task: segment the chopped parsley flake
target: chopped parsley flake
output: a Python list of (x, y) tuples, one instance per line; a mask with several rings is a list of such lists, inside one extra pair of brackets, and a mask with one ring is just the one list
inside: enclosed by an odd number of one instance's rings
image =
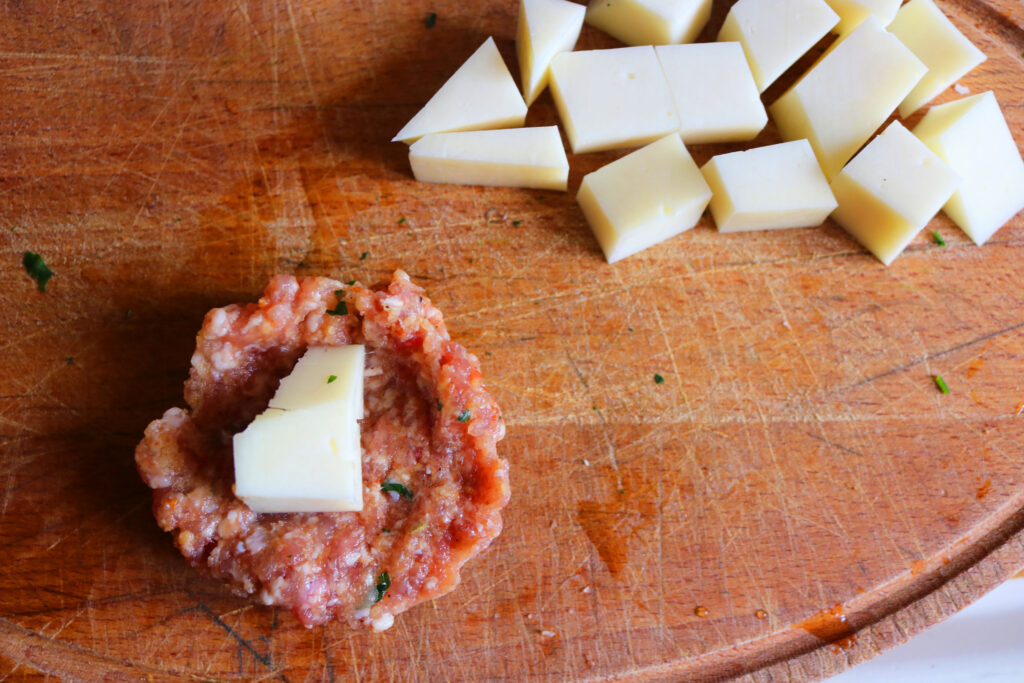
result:
[(66, 358), (66, 362), (69, 366), (70, 365), (74, 364), (75, 360), (75, 356), (69, 356)]
[(326, 384), (327, 383), (328, 384), (332, 383), (338, 379), (336, 375), (332, 374), (327, 378)]
[(468, 422), (471, 418), (471, 413), (468, 409), (464, 409), (458, 416), (458, 422), (463, 423)]
[(656, 373), (653, 378), (656, 385), (657, 384), (661, 384), (665, 382), (665, 378), (661, 375)]
[(399, 223), (397, 224), (403, 224), (407, 222), (407, 220), (405, 217), (401, 217), (397, 222)]
[(948, 386), (943, 378), (939, 375), (935, 375), (933, 379), (937, 387), (941, 393), (946, 394), (950, 394), (951, 392)]
[(326, 314), (334, 316), (347, 315), (348, 313), (347, 304), (339, 299), (345, 295), (345, 290), (336, 290), (334, 293), (338, 300), (334, 309), (327, 309)]
[(363, 252), (360, 257), (360, 259), (361, 261), (366, 259), (369, 255), (369, 252)]
[(427, 16), (425, 20), (425, 24), (428, 29), (432, 28), (435, 26), (438, 16), (436, 12), (432, 12)]
[(132, 317), (133, 313), (132, 309), (130, 308), (126, 310), (124, 315), (125, 319), (129, 319)]
[(514, 220), (512, 223), (512, 225), (517, 227), (521, 225), (523, 221), (519, 220)]
[(382, 600), (386, 592), (391, 587), (391, 580), (387, 571), (382, 571), (378, 577), (377, 582), (375, 587), (376, 593), (374, 604)]
[(438, 412), (439, 411), (443, 410), (443, 405), (440, 399), (436, 399), (436, 404)]
[(353, 280), (348, 281), (346, 284), (350, 286), (354, 285), (356, 284), (356, 280), (353, 279)]
[(946, 242), (937, 230), (933, 230), (932, 233), (934, 241), (940, 246), (946, 246)]
[(392, 492), (396, 493), (401, 497), (409, 500), (413, 500), (413, 493), (401, 483), (395, 482), (385, 482), (381, 484), (381, 491), (384, 493)]
[(22, 263), (29, 276), (36, 280), (40, 292), (45, 292), (46, 285), (53, 274), (51, 270), (45, 263), (42, 257), (37, 253), (26, 251), (23, 255)]

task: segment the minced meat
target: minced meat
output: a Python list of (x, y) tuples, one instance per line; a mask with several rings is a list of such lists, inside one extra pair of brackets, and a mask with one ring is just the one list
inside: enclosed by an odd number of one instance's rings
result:
[[(274, 276), (259, 303), (210, 310), (200, 330), (184, 397), (191, 410), (173, 408), (149, 425), (135, 455), (140, 475), (154, 491), (154, 513), (161, 528), (171, 532), (179, 549), (191, 564), (223, 580), (238, 594), (250, 595), (263, 604), (287, 606), (306, 627), (336, 619), (381, 630), (391, 625), (394, 615), (455, 588), (462, 565), (489, 545), (502, 529), (501, 510), (509, 500), (508, 464), (496, 454), (496, 444), (506, 433), (499, 408), (484, 387), (477, 359), (448, 336), (441, 314), (404, 272), (396, 271), (390, 282), (371, 288), (320, 277)], [(364, 344), (367, 350), (364, 386), (364, 417), (361, 423), (363, 506), (362, 512), (257, 514), (233, 494), (232, 437), (264, 410), (280, 382), (310, 345)], [(413, 498), (380, 490), (383, 482), (401, 483)]]

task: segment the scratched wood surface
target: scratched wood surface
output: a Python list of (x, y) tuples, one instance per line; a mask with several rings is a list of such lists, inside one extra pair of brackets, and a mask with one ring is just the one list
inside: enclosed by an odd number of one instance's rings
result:
[[(512, 65), (516, 7), (514, 0), (407, 2), (352, 0), (10, 1), (0, 6), (0, 232), (4, 253), (0, 277), (0, 675), (123, 678), (439, 680), (749, 677), (753, 680), (811, 680), (869, 657), (956, 610), (1024, 566), (1024, 415), (1024, 288), (1020, 287), (1024, 218), (1018, 216), (980, 250), (944, 218), (933, 222), (948, 244), (940, 248), (924, 233), (886, 270), (832, 223), (816, 229), (719, 236), (710, 223), (612, 267), (605, 263), (572, 198), (582, 176), (622, 153), (573, 157), (569, 193), (420, 185), (411, 180), (404, 146), (387, 140), (489, 34)], [(397, 267), (407, 269), (445, 311), (452, 333), (478, 355), (509, 424), (502, 452), (511, 461), (514, 495), (500, 540), (467, 568), (457, 592), (403, 615), (386, 634), (352, 633), (340, 625), (304, 630), (287, 612), (248, 605), (190, 570), (149, 516), (150, 494), (135, 474), (132, 452), (145, 424), (180, 399), (195, 333), (208, 307), (256, 298), (270, 275), (280, 271), (376, 281)], [(1024, 9), (1017, 0), (947, 0), (940, 3), (990, 59), (962, 82), (972, 93), (994, 88), (1016, 137), (1024, 145)], [(40, 252), (56, 274), (43, 294), (20, 269), (24, 250)], [(529, 124), (555, 123), (553, 103), (546, 94), (531, 109)], [(586, 27), (580, 47), (612, 47), (614, 41)], [(731, 146), (694, 146), (699, 163)], [(706, 37), (717, 30), (729, 2), (717, 3)], [(943, 375), (953, 393), (940, 395), (931, 376)], [(777, 141), (771, 126), (756, 143)]]

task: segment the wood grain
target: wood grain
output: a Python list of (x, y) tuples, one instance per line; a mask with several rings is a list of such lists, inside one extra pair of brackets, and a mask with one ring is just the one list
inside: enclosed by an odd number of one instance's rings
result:
[[(573, 199), (581, 177), (622, 152), (571, 157), (570, 193), (423, 185), (411, 181), (404, 146), (386, 141), (489, 34), (512, 66), (516, 2), (304, 0), (83, 1), (18, 0), (0, 6), (0, 233), (6, 267), (0, 269), (0, 589), (0, 674), (22, 677), (330, 680), (685, 679), (813, 680), (871, 656), (965, 605), (1024, 566), (1024, 385), (1023, 219), (1019, 215), (979, 249), (942, 216), (933, 223), (949, 246), (939, 248), (925, 233), (887, 270), (831, 223), (815, 229), (719, 236), (710, 223), (614, 266), (607, 266)], [(150, 495), (135, 473), (132, 452), (145, 424), (180, 399), (195, 333), (208, 307), (256, 298), (271, 274), (281, 271), (376, 281), (398, 266), (408, 270), (445, 312), (452, 334), (478, 354), (509, 424), (502, 452), (511, 461), (514, 493), (500, 541), (468, 567), (457, 592), (403, 615), (385, 635), (354, 634), (339, 625), (306, 630), (284, 611), (251, 606), (190, 570), (149, 515)], [(994, 89), (1019, 144), (1024, 143), (1024, 10), (1017, 0), (945, 0), (940, 4), (990, 59), (961, 82), (973, 92)], [(40, 252), (56, 274), (42, 294), (19, 266), (24, 250)], [(531, 107), (530, 126), (557, 122), (549, 94)], [(586, 27), (580, 47), (607, 47), (614, 42)], [(694, 146), (698, 163), (735, 146)], [(713, 35), (730, 3), (722, 2), (704, 36)], [(953, 393), (940, 395), (931, 376), (943, 375)], [(770, 126), (755, 144), (778, 140)]]

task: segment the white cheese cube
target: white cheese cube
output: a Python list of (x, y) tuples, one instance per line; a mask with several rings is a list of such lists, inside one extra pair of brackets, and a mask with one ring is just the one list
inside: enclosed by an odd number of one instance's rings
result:
[(807, 73), (768, 109), (784, 140), (808, 139), (826, 176), (831, 179), (883, 123), (928, 69), (897, 38), (885, 30), (878, 19), (872, 16), (836, 45)]
[(839, 16), (822, 0), (739, 0), (730, 10), (717, 38), (720, 42), (739, 41), (742, 45), (759, 91), (764, 92), (770, 85), (832, 29), (839, 20)]
[(263, 513), (357, 511), (362, 509), (362, 484), (359, 421), (363, 415), (363, 378), (364, 348), (360, 346), (311, 348), (282, 382), (269, 408), (233, 438), (235, 494), (255, 511)]
[(520, 4), (516, 45), (522, 83), (522, 93), (527, 105), (531, 104), (548, 84), (550, 63), (557, 53), (572, 51), (580, 34), (584, 19), (585, 7), (566, 0), (521, 0)]
[(807, 227), (820, 225), (836, 207), (837, 203), (808, 142), (801, 140), (715, 156), (701, 170), (712, 191), (710, 209), (720, 232), (727, 232), (766, 229)]
[(931, 0), (912, 0), (900, 9), (888, 30), (899, 38), (929, 69), (925, 75), (899, 106), (900, 116), (906, 118), (985, 60), (987, 56), (966, 38)]
[(905, 249), (913, 238), (934, 216), (953, 193), (961, 179), (948, 165), (898, 122), (893, 122), (852, 160), (832, 182), (831, 188), (839, 205), (831, 217), (887, 266)]
[(662, 45), (692, 42), (696, 39), (708, 21), (712, 4), (711, 0), (591, 0), (586, 10), (586, 22), (629, 45)]
[(410, 147), (410, 165), (417, 180), (428, 182), (540, 188), (565, 191), (567, 184), (569, 166), (557, 126), (433, 134), (422, 137)]
[(289, 375), (283, 378), (268, 406), (284, 410), (297, 410), (314, 407), (331, 402), (354, 402), (358, 397), (361, 402), (365, 352), (364, 347), (359, 345), (309, 347)]
[(767, 115), (740, 44), (724, 42), (659, 46), (655, 49), (671, 91), (680, 121), (680, 133), (685, 144), (715, 142), (747, 141), (754, 138), (767, 124)]
[(410, 143), (429, 133), (514, 127), (524, 125), (527, 107), (492, 38), (488, 38), (476, 51), (449, 79), (392, 140)]
[(1024, 162), (994, 94), (989, 92), (931, 108), (914, 130), (915, 134), (934, 152), (951, 166), (964, 180), (944, 208), (944, 212), (978, 245), (983, 244), (1002, 226), (1024, 208)]
[(580, 153), (643, 145), (679, 129), (679, 121), (668, 86), (652, 46), (561, 53), (552, 61), (550, 87), (573, 152)]
[(875, 15), (885, 27), (894, 19), (900, 7), (902, 0), (825, 0), (829, 5), (840, 17), (839, 23), (833, 28), (834, 32), (841, 36), (845, 35), (857, 27), (868, 17)]
[(609, 263), (614, 262), (696, 226), (711, 197), (711, 191), (678, 134), (674, 133), (621, 158), (584, 177), (577, 196), (577, 200)]

